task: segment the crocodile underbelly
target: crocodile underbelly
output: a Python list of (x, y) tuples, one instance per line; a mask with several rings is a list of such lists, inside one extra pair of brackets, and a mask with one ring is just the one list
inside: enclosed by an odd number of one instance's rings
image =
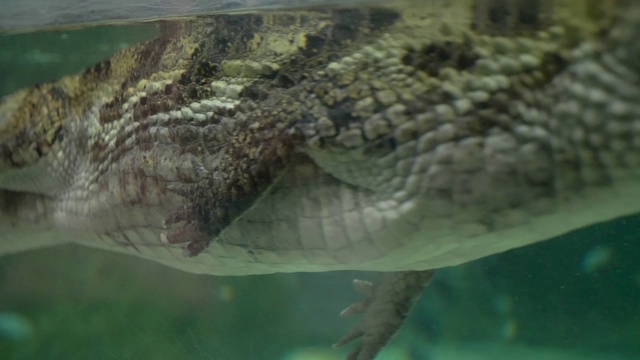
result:
[[(195, 257), (185, 257), (181, 246), (165, 244), (161, 239), (166, 230), (157, 226), (134, 226), (133, 218), (144, 219), (137, 223), (157, 224), (161, 216), (153, 216), (153, 210), (135, 214), (121, 208), (120, 227), (97, 236), (79, 236), (79, 243), (142, 257), (190, 272), (220, 275), (258, 274), (280, 272), (309, 272), (339, 270), (395, 271), (431, 269), (456, 265), (511, 249), (546, 240), (570, 231), (640, 211), (640, 182), (632, 173), (607, 186), (578, 190), (555, 197), (542, 197), (523, 206), (496, 211), (494, 200), (502, 189), (497, 188), (485, 200), (485, 208), (460, 206), (420, 193), (403, 201), (381, 199), (375, 193), (338, 180), (324, 172), (306, 157), (283, 174), (282, 178), (248, 211), (212, 241), (207, 249)], [(123, 219), (129, 219), (125, 227)]]

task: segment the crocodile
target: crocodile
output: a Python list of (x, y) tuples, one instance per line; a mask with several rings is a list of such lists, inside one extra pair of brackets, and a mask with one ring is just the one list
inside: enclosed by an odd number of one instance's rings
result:
[(367, 297), (343, 311), (342, 315), (363, 313), (362, 320), (335, 345), (339, 347), (361, 337), (348, 359), (372, 360), (396, 332), (433, 275), (433, 269), (455, 265), (550, 238), (589, 225), (640, 212), (640, 7), (629, 1), (559, 0), (468, 0), (428, 1), (407, 0), (381, 4), (243, 12), (161, 20), (158, 37), (120, 52), (81, 73), (15, 92), (0, 101), (0, 255), (71, 242), (137, 256), (193, 273), (232, 275), (343, 270), (347, 269), (386, 272), (376, 284), (355, 279), (353, 286)]

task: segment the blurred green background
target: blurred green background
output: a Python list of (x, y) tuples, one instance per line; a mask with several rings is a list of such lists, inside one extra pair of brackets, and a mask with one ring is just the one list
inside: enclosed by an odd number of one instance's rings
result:
[[(375, 279), (377, 275), (346, 272), (319, 274), (284, 274), (242, 277), (211, 277), (183, 273), (144, 260), (73, 246), (65, 246), (0, 257), (0, 359), (340, 359), (346, 354), (329, 348), (355, 320), (338, 318), (339, 311), (359, 298), (349, 285), (353, 277)], [(640, 357), (640, 217), (636, 216), (597, 226), (546, 242), (453, 268), (441, 270), (391, 348), (382, 353), (381, 359), (455, 359), (542, 358), (543, 351), (547, 359), (590, 358), (631, 359)], [(157, 34), (155, 24), (120, 26), (0, 36), (0, 96), (25, 86), (54, 79), (85, 68), (118, 50)]]

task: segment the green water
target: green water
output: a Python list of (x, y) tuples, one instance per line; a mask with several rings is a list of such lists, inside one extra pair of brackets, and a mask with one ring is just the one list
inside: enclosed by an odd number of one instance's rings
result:
[[(338, 318), (339, 311), (359, 298), (349, 285), (354, 276), (375, 279), (376, 274), (337, 273), (323, 274), (295, 274), (220, 278), (183, 273), (139, 259), (72, 246), (64, 246), (0, 258), (0, 359), (342, 359), (346, 351), (334, 351), (329, 348), (354, 322)], [(640, 359), (640, 217), (636, 216), (585, 229), (551, 241), (494, 256), (456, 268), (441, 270), (396, 340), (381, 354), (380, 359), (598, 359)], [(0, 36), (0, 91), (2, 95), (33, 83), (56, 79), (107, 57), (110, 53), (153, 35), (157, 29), (152, 25), (129, 27), (109, 27)]]

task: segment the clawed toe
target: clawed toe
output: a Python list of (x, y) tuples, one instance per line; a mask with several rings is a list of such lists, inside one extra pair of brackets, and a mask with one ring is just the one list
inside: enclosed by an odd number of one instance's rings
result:
[(187, 206), (183, 206), (167, 216), (163, 223), (165, 227), (181, 222), (186, 222), (186, 224), (171, 229), (167, 232), (161, 234), (161, 241), (166, 244), (170, 245), (181, 244), (187, 244), (183, 251), (183, 255), (187, 257), (192, 257), (197, 255), (206, 249), (209, 241), (209, 236), (206, 228), (198, 223), (189, 222), (193, 217), (193, 210)]
[(433, 276), (433, 270), (426, 271), (417, 271), (393, 273), (387, 274), (376, 284), (366, 281), (356, 279), (353, 283), (355, 289), (366, 296), (365, 300), (354, 304), (342, 311), (340, 315), (344, 317), (363, 313), (364, 317), (332, 347), (339, 348), (358, 338), (362, 337), (362, 341), (349, 353), (347, 360), (372, 360), (387, 343), (398, 331), (412, 306), (419, 297)]

